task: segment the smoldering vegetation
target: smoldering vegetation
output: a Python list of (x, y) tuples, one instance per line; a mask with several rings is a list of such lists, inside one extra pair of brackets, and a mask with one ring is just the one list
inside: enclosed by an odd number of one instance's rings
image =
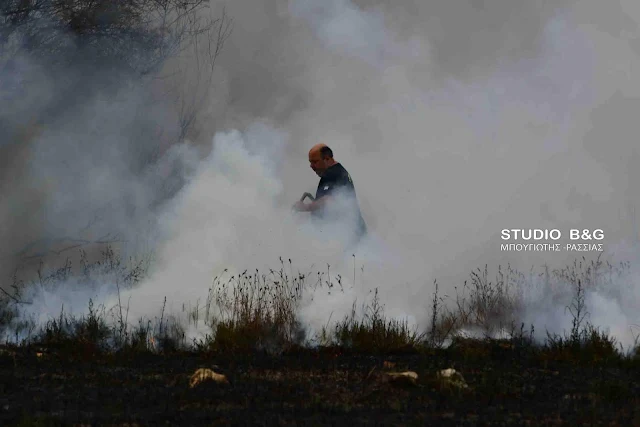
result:
[[(485, 269), (473, 272), (450, 310), (435, 284), (429, 328), (421, 330), (386, 316), (376, 291), (367, 305), (353, 307), (352, 313), (328, 325), (309, 341), (298, 314), (305, 289), (345, 296), (346, 289), (339, 276), (335, 281), (328, 274), (308, 275), (294, 272), (291, 260), (281, 260), (281, 269), (264, 273), (247, 271), (215, 278), (206, 300), (199, 307), (185, 307), (188, 325), (163, 308), (158, 317), (130, 326), (128, 304), (123, 302), (110, 310), (90, 300), (85, 315), (75, 316), (64, 310), (37, 329), (39, 322), (10, 325), (24, 339), (0, 347), (3, 405), (0, 418), (10, 423), (140, 423), (159, 422), (180, 423), (230, 422), (279, 425), (293, 419), (321, 425), (342, 421), (404, 423), (499, 423), (503, 424), (613, 422), (629, 425), (637, 422), (638, 349), (625, 349), (612, 336), (589, 321), (590, 294), (596, 288), (624, 278), (628, 266), (578, 262), (563, 271), (544, 271), (538, 276), (539, 290), (553, 300), (567, 301), (572, 323), (564, 335), (548, 333), (540, 340), (532, 325), (518, 324), (523, 287), (532, 277), (507, 269), (492, 280)], [(144, 264), (126, 264), (109, 249), (96, 261), (83, 260), (82, 289), (94, 281), (109, 280), (118, 284), (116, 293), (135, 285), (145, 276)], [(15, 320), (10, 309), (18, 304), (34, 304), (29, 295), (17, 292), (3, 303), (3, 328)], [(43, 274), (39, 286), (57, 288), (69, 283), (69, 264), (49, 275)], [(189, 340), (186, 327), (203, 321), (212, 332), (203, 338)], [(209, 368), (225, 381), (204, 380), (195, 386), (191, 375)], [(446, 380), (442, 373), (454, 371), (461, 380)], [(412, 381), (393, 380), (407, 373), (413, 374)], [(572, 283), (573, 295), (566, 295), (565, 283)], [(18, 292), (23, 284), (16, 283), (14, 289)]]

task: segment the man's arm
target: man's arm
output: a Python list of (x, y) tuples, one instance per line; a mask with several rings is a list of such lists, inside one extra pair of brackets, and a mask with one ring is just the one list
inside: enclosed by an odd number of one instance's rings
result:
[(326, 195), (308, 204), (303, 203), (305, 202), (300, 201), (295, 204), (294, 209), (301, 212), (313, 212), (324, 207), (330, 197)]

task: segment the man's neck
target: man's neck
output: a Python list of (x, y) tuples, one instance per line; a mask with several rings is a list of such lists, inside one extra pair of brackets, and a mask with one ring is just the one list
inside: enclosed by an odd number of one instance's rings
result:
[(320, 175), (321, 178), (327, 175), (326, 174), (326, 173), (329, 169), (338, 164), (339, 163), (334, 161), (331, 165), (327, 166), (327, 167), (322, 174), (323, 175)]

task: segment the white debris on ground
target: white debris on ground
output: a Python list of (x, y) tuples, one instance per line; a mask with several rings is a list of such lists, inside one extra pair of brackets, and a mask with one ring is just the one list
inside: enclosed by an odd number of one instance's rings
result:
[(452, 368), (448, 368), (437, 372), (436, 376), (442, 386), (449, 388), (465, 389), (469, 388), (461, 373)]
[(211, 381), (220, 384), (229, 384), (227, 377), (223, 374), (219, 373), (207, 368), (200, 368), (191, 376), (190, 381), (190, 388), (193, 388), (202, 383), (207, 381)]

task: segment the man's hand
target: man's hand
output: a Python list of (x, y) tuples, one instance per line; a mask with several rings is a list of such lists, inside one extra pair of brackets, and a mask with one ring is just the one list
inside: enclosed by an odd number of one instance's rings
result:
[(330, 196), (324, 196), (319, 199), (315, 199), (313, 202), (306, 204), (301, 201), (296, 202), (293, 206), (293, 209), (300, 212), (313, 212), (317, 210), (322, 208), (327, 202), (330, 198)]
[(293, 209), (299, 212), (305, 212), (309, 211), (309, 206), (307, 205), (302, 201), (298, 201), (293, 205)]

